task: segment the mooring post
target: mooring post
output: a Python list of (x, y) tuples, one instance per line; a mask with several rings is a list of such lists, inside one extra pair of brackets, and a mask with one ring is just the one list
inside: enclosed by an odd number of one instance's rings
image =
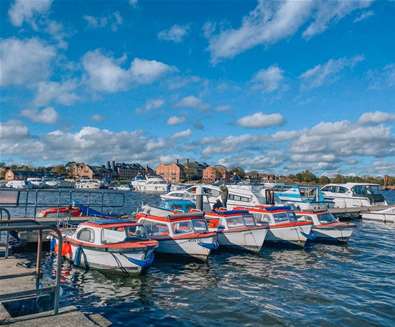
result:
[(199, 210), (203, 210), (203, 197), (202, 186), (198, 185), (196, 188), (196, 208)]

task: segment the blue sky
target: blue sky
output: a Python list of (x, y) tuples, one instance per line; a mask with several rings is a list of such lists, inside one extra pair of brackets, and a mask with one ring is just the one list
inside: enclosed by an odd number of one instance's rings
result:
[(1, 75), (0, 150), (1, 161), (45, 165), (74, 160), (103, 164), (106, 160), (135, 161), (152, 165), (187, 157), (203, 161), (285, 174), (308, 168), (319, 174), (391, 174), (395, 173), (395, 41), (393, 43), (395, 2), (374, 1), (130, 1), (14, 0), (0, 2), (1, 27), (0, 46)]

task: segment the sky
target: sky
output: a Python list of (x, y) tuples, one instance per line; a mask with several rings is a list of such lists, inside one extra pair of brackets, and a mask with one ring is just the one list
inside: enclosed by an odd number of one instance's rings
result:
[(395, 173), (395, 1), (309, 1), (252, 1), (218, 0), (204, 1), (84, 0), (15, 0), (0, 2), (0, 162), (49, 165), (74, 161), (102, 164), (109, 160), (155, 164), (188, 158), (209, 163), (279, 174), (287, 174), (309, 169), (318, 174), (332, 175), (337, 173), (380, 175)]

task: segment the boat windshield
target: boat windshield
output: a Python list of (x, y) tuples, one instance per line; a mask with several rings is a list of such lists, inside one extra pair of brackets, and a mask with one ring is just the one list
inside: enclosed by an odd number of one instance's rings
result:
[(235, 228), (244, 226), (244, 220), (242, 216), (236, 216), (238, 217), (233, 217), (226, 219), (228, 228)]
[(292, 212), (285, 212), (281, 213), (277, 213), (273, 215), (275, 222), (282, 222), (291, 221), (295, 221), (297, 220), (295, 214)]
[(330, 213), (323, 213), (318, 215), (318, 218), (321, 223), (331, 223), (336, 221), (336, 218)]
[(254, 215), (245, 215), (244, 217), (244, 221), (246, 226), (254, 226), (256, 225), (255, 220), (253, 216)]
[(361, 195), (380, 194), (381, 194), (380, 187), (379, 185), (357, 185), (352, 188), (354, 194)]
[(174, 234), (182, 234), (198, 232), (197, 233), (207, 232), (207, 226), (206, 222), (202, 219), (194, 219), (190, 220), (177, 222), (172, 223), (172, 227), (174, 232)]
[(102, 228), (102, 242), (107, 244), (124, 242), (125, 241), (139, 240), (143, 240), (147, 239), (147, 235), (143, 226), (127, 226), (129, 227), (106, 228)]

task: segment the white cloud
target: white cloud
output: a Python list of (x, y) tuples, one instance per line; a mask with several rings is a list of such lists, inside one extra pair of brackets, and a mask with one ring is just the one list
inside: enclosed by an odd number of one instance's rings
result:
[(369, 88), (375, 90), (395, 87), (395, 64), (389, 64), (385, 66), (382, 69), (370, 70), (367, 75), (369, 82)]
[(215, 24), (211, 23), (205, 23), (203, 30), (205, 35), (209, 41), (209, 50), (211, 54), (212, 62), (217, 62), (222, 59), (227, 58), (231, 58), (249, 49), (262, 44), (269, 45), (291, 36), (308, 23), (310, 23), (302, 35), (307, 39), (327, 29), (330, 24), (338, 21), (355, 10), (369, 7), (373, 1), (367, 0), (361, 0), (349, 1), (337, 0), (333, 1), (319, 0), (314, 1), (310, 0), (298, 1), (289, 0), (277, 1), (271, 1), (259, 0), (257, 6), (247, 16), (243, 17), (240, 28), (229, 28), (215, 34)]
[(28, 128), (19, 121), (10, 121), (6, 122), (0, 122), (0, 138), (3, 140), (20, 140), (18, 139), (24, 138), (28, 136)]
[(395, 114), (384, 112), (377, 111), (373, 112), (367, 112), (362, 114), (359, 119), (358, 122), (363, 125), (374, 124), (379, 124), (388, 122), (395, 121)]
[(51, 73), (51, 63), (54, 59), (56, 55), (56, 51), (54, 47), (45, 44), (37, 39), (22, 40), (14, 38), (0, 40), (0, 86), (13, 85), (26, 85), (31, 86), (39, 81), (46, 80)]
[(270, 93), (279, 89), (284, 78), (282, 69), (276, 65), (273, 65), (269, 67), (261, 70), (256, 73), (252, 80), (253, 88), (259, 90)]
[(182, 123), (186, 121), (185, 117), (181, 116), (172, 116), (168, 118), (167, 123), (169, 125), (177, 125)]
[(104, 120), (106, 118), (103, 115), (99, 114), (95, 114), (91, 116), (91, 119), (96, 122), (100, 122)]
[(36, 27), (35, 22), (38, 16), (46, 13), (50, 8), (52, 4), (53, 0), (15, 0), (11, 6), (8, 12), (11, 22), (15, 26), (20, 27), (25, 22), (29, 23), (34, 28)]
[(214, 110), (218, 112), (227, 112), (231, 111), (231, 106), (227, 105), (220, 105), (214, 108)]
[(300, 78), (302, 82), (302, 89), (313, 89), (332, 82), (338, 78), (339, 73), (343, 70), (347, 68), (352, 68), (358, 63), (364, 60), (364, 56), (358, 55), (351, 58), (347, 58), (331, 59), (325, 63), (317, 65), (300, 75)]
[(120, 65), (125, 61), (125, 57), (123, 57), (116, 59), (106, 56), (99, 50), (95, 50), (85, 54), (83, 58), (82, 63), (87, 75), (87, 84), (93, 89), (98, 91), (115, 92), (128, 89), (137, 84), (145, 84), (153, 82), (165, 74), (174, 70), (174, 68), (158, 61), (135, 58), (131, 63), (129, 69), (125, 69)]
[(270, 114), (265, 114), (261, 112), (258, 112), (253, 114), (245, 116), (239, 119), (238, 118), (237, 124), (242, 127), (249, 128), (263, 128), (267, 127), (280, 125), (284, 123), (285, 121), (282, 115), (278, 113)]
[(37, 88), (37, 94), (34, 100), (34, 103), (39, 106), (45, 105), (49, 103), (54, 102), (65, 105), (71, 105), (77, 101), (79, 97), (76, 93), (76, 89), (78, 85), (77, 81), (73, 80), (67, 80), (69, 81), (59, 82), (47, 81), (38, 83)]
[(165, 102), (166, 101), (161, 98), (157, 98), (153, 99), (147, 100), (143, 107), (139, 108), (136, 109), (136, 112), (140, 113), (149, 112), (149, 111), (157, 109), (163, 106)]
[(183, 138), (190, 137), (192, 134), (192, 130), (190, 129), (185, 129), (187, 130), (180, 131), (173, 134), (172, 138)]
[(98, 17), (86, 15), (82, 17), (86, 22), (90, 28), (104, 28), (108, 25), (113, 32), (114, 32), (118, 30), (119, 26), (121, 26), (123, 22), (123, 19), (119, 11), (114, 11), (111, 15), (103, 17)]
[(333, 1), (327, 1), (323, 0), (317, 2), (318, 4), (314, 13), (313, 21), (306, 29), (303, 34), (304, 37), (309, 38), (326, 30), (331, 22), (335, 22), (339, 20), (352, 12), (356, 10), (366, 8), (370, 6), (373, 0), (363, 0), (345, 1), (341, 0)]
[(175, 24), (168, 29), (167, 30), (163, 30), (158, 33), (158, 38), (161, 40), (167, 41), (171, 41), (177, 43), (182, 42), (189, 30), (189, 26), (187, 25), (179, 25)]
[(360, 22), (367, 19), (368, 18), (374, 15), (374, 12), (371, 10), (363, 12), (360, 15), (355, 18), (353, 22), (355, 23)]
[(186, 96), (179, 100), (175, 105), (175, 107), (182, 108), (200, 109), (203, 110), (208, 108), (208, 105), (205, 103), (199, 98), (195, 96), (191, 95), (190, 96)]
[(52, 107), (48, 107), (41, 110), (35, 109), (25, 109), (21, 111), (21, 115), (29, 119), (34, 122), (46, 124), (51, 124), (55, 123), (58, 119), (58, 114), (56, 110)]

